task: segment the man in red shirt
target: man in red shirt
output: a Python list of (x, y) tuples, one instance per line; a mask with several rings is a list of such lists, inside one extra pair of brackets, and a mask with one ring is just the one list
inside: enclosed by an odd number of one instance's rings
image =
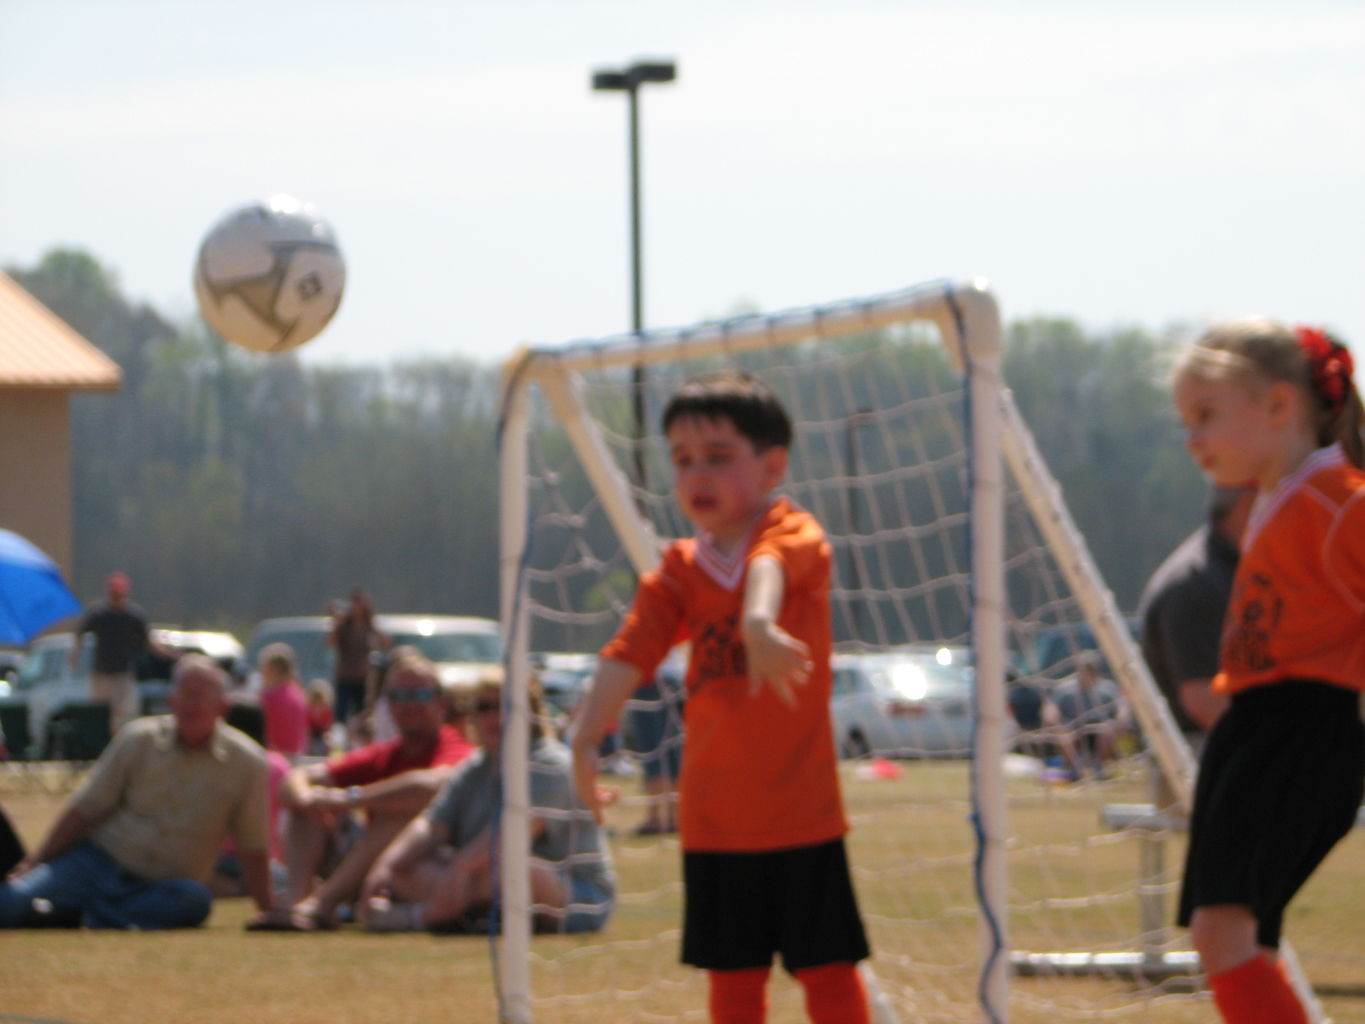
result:
[[(291, 909), (257, 926), (306, 931), (335, 926), (338, 906), (354, 900), (372, 863), (405, 825), (429, 803), (456, 765), (476, 748), (464, 735), (446, 722), (447, 703), (434, 665), (419, 654), (402, 654), (389, 671), (386, 691), (399, 737), (348, 752), (331, 760), (295, 768), (282, 782), (280, 804), (290, 812), (285, 837), (288, 886), (285, 902)], [(364, 811), (365, 823), (330, 872), (325, 870), (353, 813)]]

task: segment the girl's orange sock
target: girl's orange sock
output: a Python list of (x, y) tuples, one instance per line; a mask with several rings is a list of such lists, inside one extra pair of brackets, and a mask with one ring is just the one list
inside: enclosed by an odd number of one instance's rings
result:
[(710, 986), (709, 1007), (712, 1024), (763, 1024), (766, 1017), (766, 987), (770, 968), (769, 967), (735, 970), (712, 970), (708, 972)]
[(1226, 1024), (1309, 1024), (1306, 1012), (1279, 964), (1267, 954), (1262, 953), (1235, 967), (1209, 977), (1208, 981), (1216, 1005)]
[(834, 963), (795, 971), (794, 975), (804, 989), (807, 1012), (813, 1024), (870, 1024), (870, 1013), (867, 996), (854, 963)]

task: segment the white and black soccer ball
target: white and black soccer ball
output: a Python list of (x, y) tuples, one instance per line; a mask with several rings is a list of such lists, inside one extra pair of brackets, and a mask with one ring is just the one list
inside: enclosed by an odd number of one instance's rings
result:
[(329, 323), (340, 304), (346, 277), (344, 260), (331, 227), (312, 205), (285, 195), (277, 195), (228, 212), (209, 230), (200, 247), (194, 273), (195, 292), (204, 320), (223, 338), (254, 351), (277, 353), (297, 347), (315, 337)]

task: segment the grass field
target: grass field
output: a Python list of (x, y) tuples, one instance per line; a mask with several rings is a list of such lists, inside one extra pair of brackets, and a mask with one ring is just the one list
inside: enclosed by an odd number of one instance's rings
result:
[[(349, 1024), (364, 1021), (497, 1021), (490, 944), (486, 938), (366, 934), (349, 927), (329, 934), (247, 934), (240, 927), (251, 911), (246, 900), (220, 901), (207, 928), (178, 933), (0, 932), (0, 1022), (242, 1024)], [(904, 1024), (979, 1021), (974, 998), (980, 928), (972, 891), (965, 764), (941, 762), (907, 765), (899, 780), (870, 780), (847, 772), (845, 793), (854, 827), (849, 840), (859, 893), (875, 949), (874, 970)], [(1031, 779), (1010, 784), (1010, 939), (1015, 948), (1038, 952), (1137, 948), (1136, 841), (1098, 827), (1100, 804), (1145, 800), (1145, 783), (1136, 769), (1105, 785), (1046, 788)], [(626, 1021), (705, 1020), (701, 976), (676, 964), (680, 895), (675, 841), (621, 837), (613, 845), (623, 895), (616, 916), (603, 936), (535, 938), (535, 1021), (596, 1024)], [(1331, 857), (1293, 906), (1287, 930), (1332, 1019), (1341, 1024), (1365, 1024), (1365, 833), (1358, 829)], [(1126, 978), (1015, 978), (1010, 1020), (1030, 1024), (1082, 1021), (1202, 1022), (1215, 1020), (1211, 1005), (1187, 983), (1147, 986)], [(28, 842), (38, 841), (73, 780), (50, 774), (40, 777), (0, 774), (0, 800)], [(773, 975), (773, 1024), (804, 1020), (798, 991), (783, 975)], [(1173, 834), (1167, 844), (1167, 879), (1177, 874), (1182, 842)], [(612, 811), (623, 834), (640, 812), (627, 800)]]

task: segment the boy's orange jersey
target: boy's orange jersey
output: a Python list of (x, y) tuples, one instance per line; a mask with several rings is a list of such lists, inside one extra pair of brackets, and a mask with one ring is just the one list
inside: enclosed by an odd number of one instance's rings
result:
[(1316, 451), (1295, 471), (1257, 501), (1246, 536), (1225, 621), (1220, 671), (1214, 687), (1227, 694), (1291, 678), (1309, 678), (1356, 690), (1365, 690), (1365, 472), (1351, 465), (1337, 445)]
[[(657, 570), (643, 576), (630, 614), (600, 656), (634, 665), (649, 679), (670, 648), (685, 639), (692, 643), (686, 686), (686, 739), (680, 785), (679, 822), (683, 848), (689, 851), (748, 852), (811, 845), (835, 839), (847, 831), (837, 778), (836, 757), (829, 714), (831, 635), (829, 595), (831, 553), (822, 529), (813, 517), (784, 498), (775, 501), (756, 525), (747, 546), (728, 561), (703, 537), (670, 543)], [(808, 645), (815, 668), (807, 685), (796, 687), (797, 708), (786, 705), (768, 685), (752, 695), (739, 623), (748, 563), (762, 553), (780, 561), (786, 582), (778, 626)]]

